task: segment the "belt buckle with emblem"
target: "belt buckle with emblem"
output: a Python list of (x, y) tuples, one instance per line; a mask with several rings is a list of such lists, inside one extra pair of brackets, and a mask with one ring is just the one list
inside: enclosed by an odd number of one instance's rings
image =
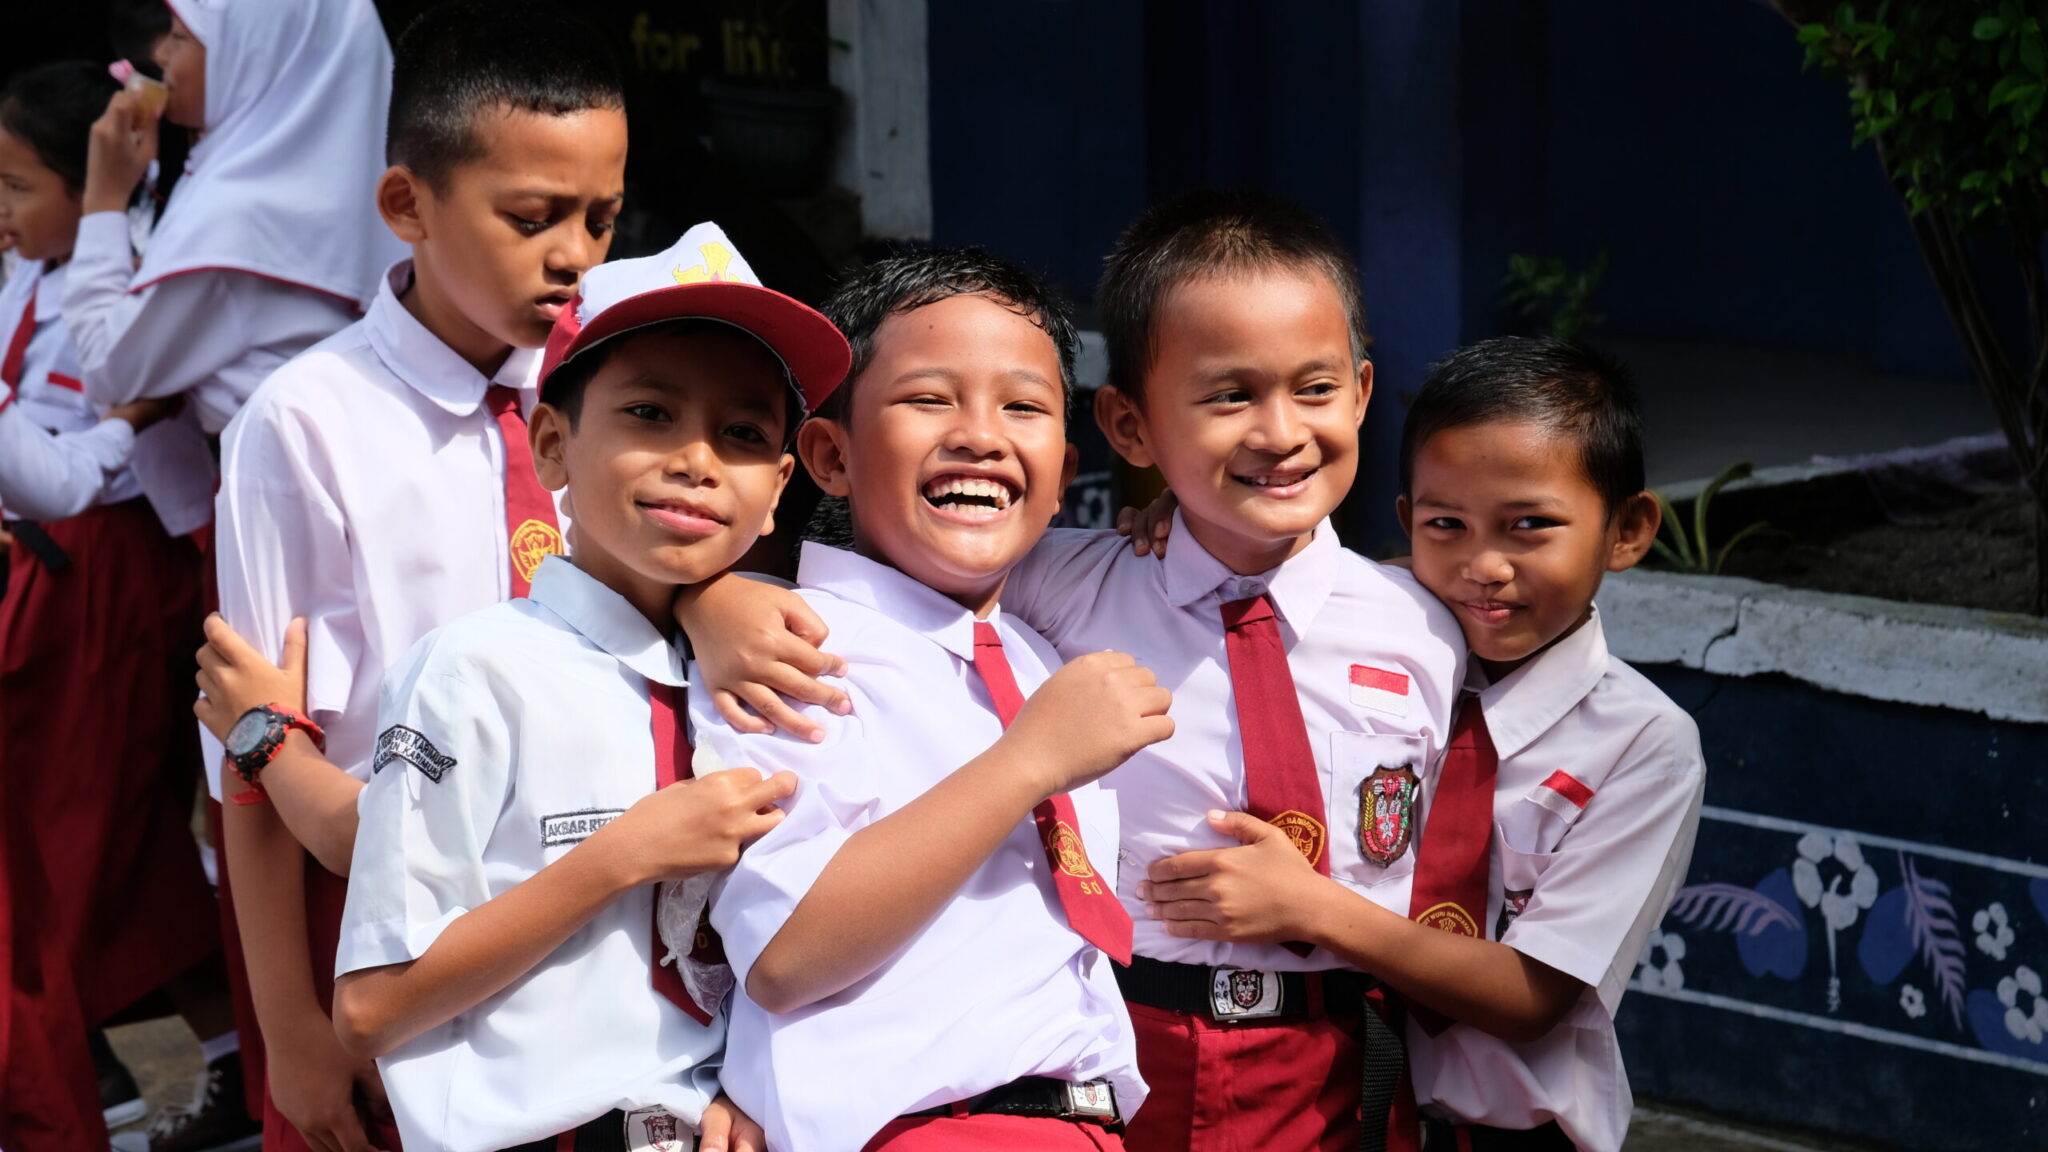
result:
[(673, 1114), (663, 1107), (656, 1106), (627, 1111), (624, 1115), (625, 1148), (630, 1152), (689, 1152), (695, 1146), (695, 1134)]
[(1212, 1017), (1219, 1021), (1259, 1019), (1277, 1017), (1283, 1010), (1283, 984), (1280, 973), (1273, 971), (1220, 966), (1211, 969), (1210, 1004)]
[(1083, 1083), (1069, 1083), (1065, 1085), (1068, 1117), (1098, 1118), (1113, 1121), (1119, 1118), (1113, 1087), (1105, 1080), (1098, 1079)]

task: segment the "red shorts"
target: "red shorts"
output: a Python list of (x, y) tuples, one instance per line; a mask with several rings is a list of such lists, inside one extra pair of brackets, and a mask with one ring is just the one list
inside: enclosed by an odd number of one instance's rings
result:
[(1098, 1125), (1054, 1118), (988, 1114), (955, 1117), (902, 1117), (888, 1123), (865, 1147), (864, 1152), (1030, 1152), (1035, 1150), (1085, 1152), (1120, 1152), (1125, 1146), (1120, 1136)]
[[(1206, 1017), (1128, 1002), (1137, 1044), (1139, 1067), (1151, 1093), (1127, 1126), (1126, 1142), (1131, 1152), (1353, 1152), (1359, 1145), (1359, 1113), (1365, 1024), (1359, 1016), (1337, 1016), (1264, 1022), (1220, 1023)], [(1389, 1150), (1417, 1149), (1411, 1094), (1390, 1120)]]

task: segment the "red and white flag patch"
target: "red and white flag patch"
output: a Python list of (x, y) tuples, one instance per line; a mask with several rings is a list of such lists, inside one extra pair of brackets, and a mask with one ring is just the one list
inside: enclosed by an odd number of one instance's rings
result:
[(1408, 714), (1411, 695), (1411, 678), (1406, 674), (1361, 664), (1351, 664), (1349, 670), (1350, 697), (1353, 704), (1395, 716), (1404, 716)]
[(1579, 813), (1594, 796), (1594, 791), (1579, 780), (1562, 771), (1556, 771), (1531, 793), (1529, 799), (1541, 807), (1569, 821), (1576, 818)]

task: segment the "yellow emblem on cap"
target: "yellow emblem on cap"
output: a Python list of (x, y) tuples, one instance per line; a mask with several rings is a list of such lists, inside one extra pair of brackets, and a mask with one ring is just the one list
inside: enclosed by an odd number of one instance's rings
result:
[(529, 584), (545, 556), (565, 554), (566, 550), (559, 530), (554, 526), (535, 519), (528, 519), (521, 524), (513, 534), (510, 541), (510, 552), (513, 565), (521, 580)]
[(677, 284), (688, 284), (725, 281), (727, 270), (734, 256), (734, 252), (722, 243), (714, 241), (698, 246), (704, 262), (685, 269), (679, 266), (672, 270), (672, 276)]
[(1477, 938), (1481, 936), (1474, 918), (1456, 902), (1448, 901), (1435, 905), (1416, 918), (1420, 924), (1455, 934)]
[(1322, 822), (1298, 810), (1288, 810), (1273, 817), (1269, 822), (1284, 832), (1297, 850), (1313, 865), (1319, 861), (1323, 853), (1326, 836), (1325, 828)]
[(1087, 855), (1084, 843), (1073, 827), (1063, 821), (1058, 821), (1048, 835), (1048, 844), (1061, 870), (1069, 875), (1083, 879), (1092, 878), (1095, 874)]

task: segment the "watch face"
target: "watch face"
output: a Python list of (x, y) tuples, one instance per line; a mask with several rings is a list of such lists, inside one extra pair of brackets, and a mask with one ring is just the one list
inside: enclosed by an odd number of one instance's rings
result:
[(244, 756), (255, 750), (269, 729), (271, 719), (265, 710), (252, 709), (241, 717), (231, 729), (224, 743), (226, 752), (232, 756)]

